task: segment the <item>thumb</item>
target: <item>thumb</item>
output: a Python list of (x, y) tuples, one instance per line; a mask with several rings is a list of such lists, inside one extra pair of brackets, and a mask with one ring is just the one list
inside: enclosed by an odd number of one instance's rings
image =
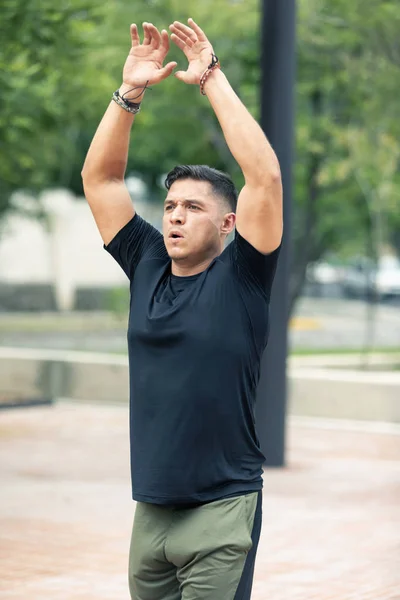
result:
[(175, 77), (181, 81), (186, 82), (187, 74), (185, 71), (179, 71), (175, 73)]
[(161, 80), (166, 78), (170, 76), (177, 65), (177, 63), (175, 62), (171, 62), (161, 69), (160, 70), (159, 75)]

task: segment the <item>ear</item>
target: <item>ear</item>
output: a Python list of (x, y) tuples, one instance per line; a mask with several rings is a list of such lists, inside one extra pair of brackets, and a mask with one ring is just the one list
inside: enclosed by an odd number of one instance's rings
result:
[(224, 215), (223, 221), (221, 227), (221, 233), (225, 235), (228, 235), (234, 229), (236, 221), (236, 217), (235, 213), (228, 213)]

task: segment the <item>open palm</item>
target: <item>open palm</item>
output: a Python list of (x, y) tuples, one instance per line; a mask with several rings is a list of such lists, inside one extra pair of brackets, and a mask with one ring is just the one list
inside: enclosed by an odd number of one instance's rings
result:
[(131, 34), (132, 46), (124, 66), (123, 73), (123, 80), (125, 84), (134, 87), (144, 86), (147, 81), (149, 85), (159, 83), (170, 75), (177, 64), (176, 62), (171, 62), (164, 66), (163, 65), (169, 49), (169, 37), (167, 31), (164, 30), (160, 33), (156, 27), (150, 23), (143, 23), (144, 38), (141, 45), (137, 26), (133, 23), (130, 30)]
[(201, 76), (210, 64), (213, 52), (213, 48), (205, 34), (199, 26), (192, 19), (188, 19), (189, 27), (177, 21), (170, 25), (170, 29), (172, 33), (171, 38), (174, 43), (183, 51), (189, 63), (187, 71), (178, 71), (175, 76), (182, 81), (189, 84), (199, 84)]

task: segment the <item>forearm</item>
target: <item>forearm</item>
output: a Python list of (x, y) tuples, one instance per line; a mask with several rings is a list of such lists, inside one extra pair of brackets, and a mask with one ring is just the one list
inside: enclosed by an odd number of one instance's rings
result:
[[(128, 157), (130, 138), (130, 133), (135, 116), (122, 108), (113, 101), (111, 101), (101, 121), (95, 134), (86, 157), (82, 172), (82, 178), (88, 182), (98, 182), (111, 180), (122, 181), (124, 178)], [(120, 95), (129, 89), (124, 84), (120, 88)], [(141, 102), (140, 98), (134, 102)]]
[(218, 69), (208, 78), (205, 87), (205, 92), (219, 121), (226, 141), (230, 150), (240, 167), (247, 182), (251, 181), (255, 183), (279, 176), (279, 165), (276, 155), (261, 128), (235, 93), (223, 72)]

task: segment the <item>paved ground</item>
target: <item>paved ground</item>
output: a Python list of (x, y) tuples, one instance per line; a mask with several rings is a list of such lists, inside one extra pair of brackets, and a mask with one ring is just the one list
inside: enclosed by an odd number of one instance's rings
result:
[[(130, 500), (126, 408), (80, 405), (62, 403), (55, 406), (0, 412), (0, 599), (9, 600), (128, 600), (126, 569), (130, 529), (134, 507)], [(385, 433), (316, 427), (298, 420), (290, 423), (288, 434), (288, 469), (268, 470), (265, 475), (264, 523), (252, 600), (400, 600), (400, 432)]]
[[(107, 352), (126, 352), (126, 317), (117, 318), (110, 314), (91, 312), (93, 313), (73, 313), (69, 315), (26, 313), (0, 313), (0, 346), (62, 349)], [(299, 349), (363, 348), (366, 340), (366, 306), (364, 302), (349, 300), (326, 298), (302, 298), (297, 305), (296, 318), (289, 334), (290, 347), (294, 350)], [(400, 347), (400, 305), (379, 304), (377, 308), (375, 327), (373, 338), (375, 347)]]
[(336, 348), (362, 348), (369, 339), (377, 347), (399, 347), (400, 341), (400, 304), (388, 304), (382, 303), (377, 305), (371, 328), (367, 327), (368, 317), (371, 312), (371, 306), (362, 301), (327, 298), (301, 298), (296, 307), (296, 315), (305, 320), (310, 318), (314, 320), (316, 327), (292, 329), (289, 334), (290, 347), (294, 350), (301, 348), (319, 349)]

